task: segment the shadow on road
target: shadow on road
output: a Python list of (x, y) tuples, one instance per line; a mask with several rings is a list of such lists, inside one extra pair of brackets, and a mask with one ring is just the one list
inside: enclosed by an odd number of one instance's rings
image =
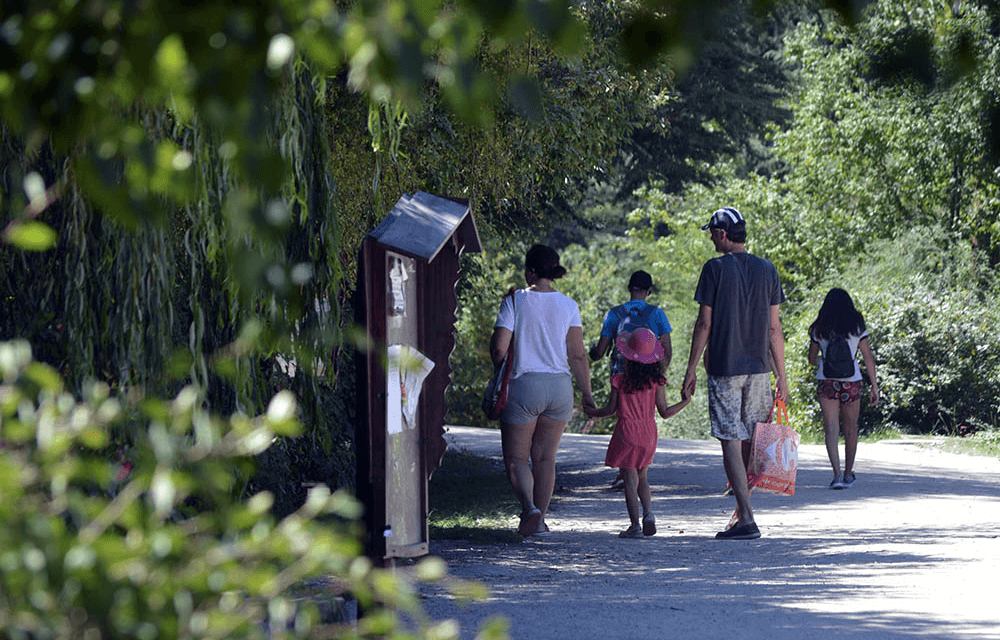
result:
[[(638, 637), (719, 638), (1000, 638), (1000, 613), (995, 605), (993, 580), (1000, 566), (1000, 461), (948, 455), (908, 445), (867, 445), (859, 452), (857, 485), (843, 492), (826, 489), (832, 475), (823, 446), (802, 446), (796, 496), (791, 497), (754, 493), (754, 506), (764, 537), (755, 541), (717, 541), (713, 534), (726, 523), (735, 501), (721, 494), (726, 486), (717, 442), (661, 440), (650, 474), (659, 533), (644, 540), (621, 540), (616, 535), (627, 523), (622, 492), (608, 490), (614, 471), (602, 465), (608, 437), (566, 434), (558, 456), (557, 496), (548, 519), (554, 536), (518, 544), (479, 546), (460, 541), (432, 541), (431, 552), (444, 558), (455, 576), (478, 579), (492, 590), (489, 602), (462, 607), (432, 587), (425, 596), (426, 609), (435, 618), (457, 618), (464, 638), (471, 638), (482, 620), (499, 613), (510, 620), (512, 638), (629, 638)], [(448, 432), (453, 446), (477, 455), (499, 458), (499, 433), (458, 427)]]

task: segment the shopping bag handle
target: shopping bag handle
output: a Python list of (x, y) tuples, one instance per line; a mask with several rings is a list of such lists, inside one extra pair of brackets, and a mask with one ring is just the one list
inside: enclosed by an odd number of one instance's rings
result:
[(785, 402), (776, 394), (773, 406), (770, 414), (767, 422), (789, 426), (789, 421), (787, 409)]

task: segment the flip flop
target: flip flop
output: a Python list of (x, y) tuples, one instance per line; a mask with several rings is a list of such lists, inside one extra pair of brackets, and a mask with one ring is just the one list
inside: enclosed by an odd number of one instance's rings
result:
[(655, 521), (655, 516), (651, 513), (647, 513), (642, 520), (642, 532), (644, 536), (653, 536), (657, 532)]
[(520, 523), (518, 529), (518, 533), (523, 536), (529, 536), (538, 532), (541, 525), (542, 515), (538, 508), (534, 508), (520, 515)]
[(734, 511), (728, 523), (725, 528), (726, 530), (730, 529), (736, 525), (739, 519), (739, 513), (738, 509), (734, 509)]

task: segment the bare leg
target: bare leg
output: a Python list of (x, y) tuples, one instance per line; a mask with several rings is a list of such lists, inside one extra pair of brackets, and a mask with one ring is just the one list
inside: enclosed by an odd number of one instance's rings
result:
[(738, 520), (735, 526), (739, 526), (755, 522), (750, 501), (750, 493), (747, 480), (746, 466), (743, 460), (743, 441), (737, 440), (720, 440), (722, 445), (724, 465), (728, 480), (733, 490), (737, 503)]
[(621, 471), (623, 475), (626, 506), (632, 526), (638, 526), (640, 522), (639, 505), (640, 498), (638, 490), (639, 479), (637, 470), (621, 468)]
[(548, 508), (554, 488), (555, 476), (555, 457), (562, 434), (567, 422), (563, 421), (556, 421), (541, 415), (537, 420), (537, 424), (531, 444), (530, 450), (533, 478), (533, 496), (534, 506), (541, 510), (543, 519)]
[(860, 412), (860, 400), (842, 405), (843, 421), (843, 430), (845, 442), (845, 452), (844, 473), (845, 479), (848, 475), (853, 474), (853, 470), (858, 442), (858, 420)]
[(523, 513), (536, 507), (533, 496), (535, 487), (534, 477), (529, 463), (532, 446), (532, 440), (536, 430), (536, 422), (517, 425), (502, 424), (501, 429), (501, 434), (503, 457), (508, 478), (517, 498), (521, 503)]
[(840, 475), (839, 440), (840, 426), (840, 410), (841, 404), (838, 399), (831, 399), (820, 396), (819, 401), (822, 409), (825, 434), (825, 443), (829, 459), (833, 469), (833, 473), (835, 477)]
[(651, 512), (651, 493), (647, 475), (648, 466), (638, 470), (638, 485), (637, 490), (639, 500), (642, 506), (643, 516)]

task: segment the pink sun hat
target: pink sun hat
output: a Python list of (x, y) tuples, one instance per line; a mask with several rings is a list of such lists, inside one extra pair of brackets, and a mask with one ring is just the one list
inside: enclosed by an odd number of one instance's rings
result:
[(619, 351), (626, 359), (648, 364), (657, 362), (663, 357), (664, 353), (662, 345), (653, 332), (647, 328), (640, 328), (618, 337), (616, 341), (616, 345)]

